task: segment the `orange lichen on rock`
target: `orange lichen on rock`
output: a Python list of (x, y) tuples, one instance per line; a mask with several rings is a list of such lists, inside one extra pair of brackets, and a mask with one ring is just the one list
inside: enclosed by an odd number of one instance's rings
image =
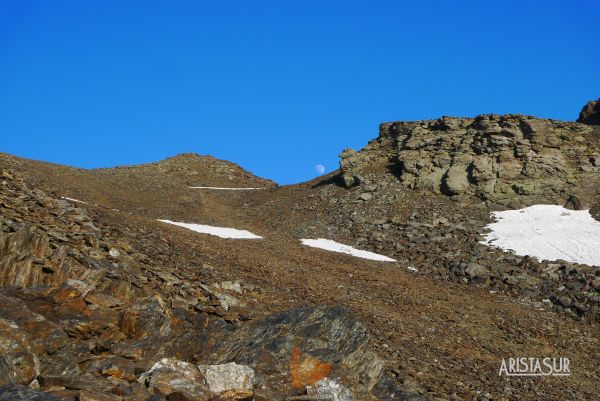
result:
[(314, 357), (303, 353), (298, 348), (293, 347), (291, 351), (290, 370), (291, 378), (293, 387), (297, 389), (304, 389), (306, 386), (311, 385), (323, 378), (327, 377), (331, 372), (334, 366), (330, 363), (324, 362)]

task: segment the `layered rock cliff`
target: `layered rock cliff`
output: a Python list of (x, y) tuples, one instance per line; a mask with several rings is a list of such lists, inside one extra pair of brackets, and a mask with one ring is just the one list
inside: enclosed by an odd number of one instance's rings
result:
[(348, 149), (341, 154), (340, 164), (343, 184), (347, 187), (359, 184), (363, 174), (383, 169), (396, 175), (406, 188), (428, 190), (464, 199), (472, 197), (505, 206), (520, 206), (538, 203), (563, 203), (575, 208), (589, 207), (600, 190), (600, 128), (590, 125), (537, 118), (521, 115), (501, 115), (491, 114), (468, 118), (443, 117), (436, 120), (385, 123), (381, 125), (379, 137), (359, 152)]

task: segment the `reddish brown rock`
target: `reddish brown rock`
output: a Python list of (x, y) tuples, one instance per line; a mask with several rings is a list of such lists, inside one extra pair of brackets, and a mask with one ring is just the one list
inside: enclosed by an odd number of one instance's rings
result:
[(290, 371), (292, 386), (297, 389), (303, 389), (330, 375), (333, 369), (333, 364), (324, 362), (319, 359), (303, 353), (297, 348), (293, 347), (291, 351), (290, 364)]

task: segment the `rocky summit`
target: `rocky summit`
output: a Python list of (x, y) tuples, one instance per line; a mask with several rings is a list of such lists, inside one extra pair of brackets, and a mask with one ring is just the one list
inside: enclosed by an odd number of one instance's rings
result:
[(600, 187), (600, 144), (598, 140), (598, 128), (583, 124), (540, 119), (521, 115), (491, 115), (478, 116), (474, 119), (446, 117), (427, 121), (386, 123), (381, 125), (379, 137), (358, 153), (349, 148), (340, 154), (343, 185), (350, 187), (360, 182), (366, 171), (386, 168), (395, 173), (405, 187), (413, 189), (424, 189), (450, 196), (469, 199), (473, 197), (495, 204), (513, 207), (538, 203), (571, 203), (575, 208), (589, 207)]
[(593, 125), (600, 125), (600, 99), (588, 102), (582, 109), (576, 122)]
[[(86, 170), (0, 154), (0, 401), (41, 400), (90, 401), (327, 400), (336, 401), (389, 400), (597, 400), (600, 371), (600, 267), (562, 259), (548, 260), (503, 249), (486, 242), (494, 212), (545, 203), (566, 207), (557, 217), (568, 219), (576, 208), (593, 230), (600, 221), (600, 126), (594, 122), (595, 103), (589, 103), (576, 123), (515, 115), (493, 115), (381, 124), (378, 138), (359, 151), (347, 149), (341, 153), (340, 170), (304, 183), (281, 187), (232, 163), (191, 153), (144, 165)], [(570, 376), (505, 376), (500, 369), (504, 360), (515, 358), (569, 358)], [(251, 231), (252, 239), (224, 238), (193, 229), (197, 226)], [(316, 249), (301, 239), (320, 239), (340, 247)], [(375, 260), (360, 258), (365, 250), (386, 257)], [(582, 241), (569, 237), (577, 253)]]

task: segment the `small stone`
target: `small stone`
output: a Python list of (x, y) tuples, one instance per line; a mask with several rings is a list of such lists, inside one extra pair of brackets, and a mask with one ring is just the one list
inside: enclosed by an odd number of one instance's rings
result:
[(360, 199), (362, 199), (364, 201), (368, 201), (372, 199), (373, 195), (371, 193), (365, 192), (360, 195)]
[(238, 293), (242, 293), (241, 286), (239, 282), (237, 281), (233, 282), (229, 281), (225, 281), (221, 283), (220, 282), (220, 287), (225, 290), (233, 291)]
[(111, 308), (116, 307), (121, 305), (121, 303), (118, 299), (111, 295), (102, 293), (98, 293), (89, 293), (85, 298), (86, 303), (97, 305), (106, 308)]

